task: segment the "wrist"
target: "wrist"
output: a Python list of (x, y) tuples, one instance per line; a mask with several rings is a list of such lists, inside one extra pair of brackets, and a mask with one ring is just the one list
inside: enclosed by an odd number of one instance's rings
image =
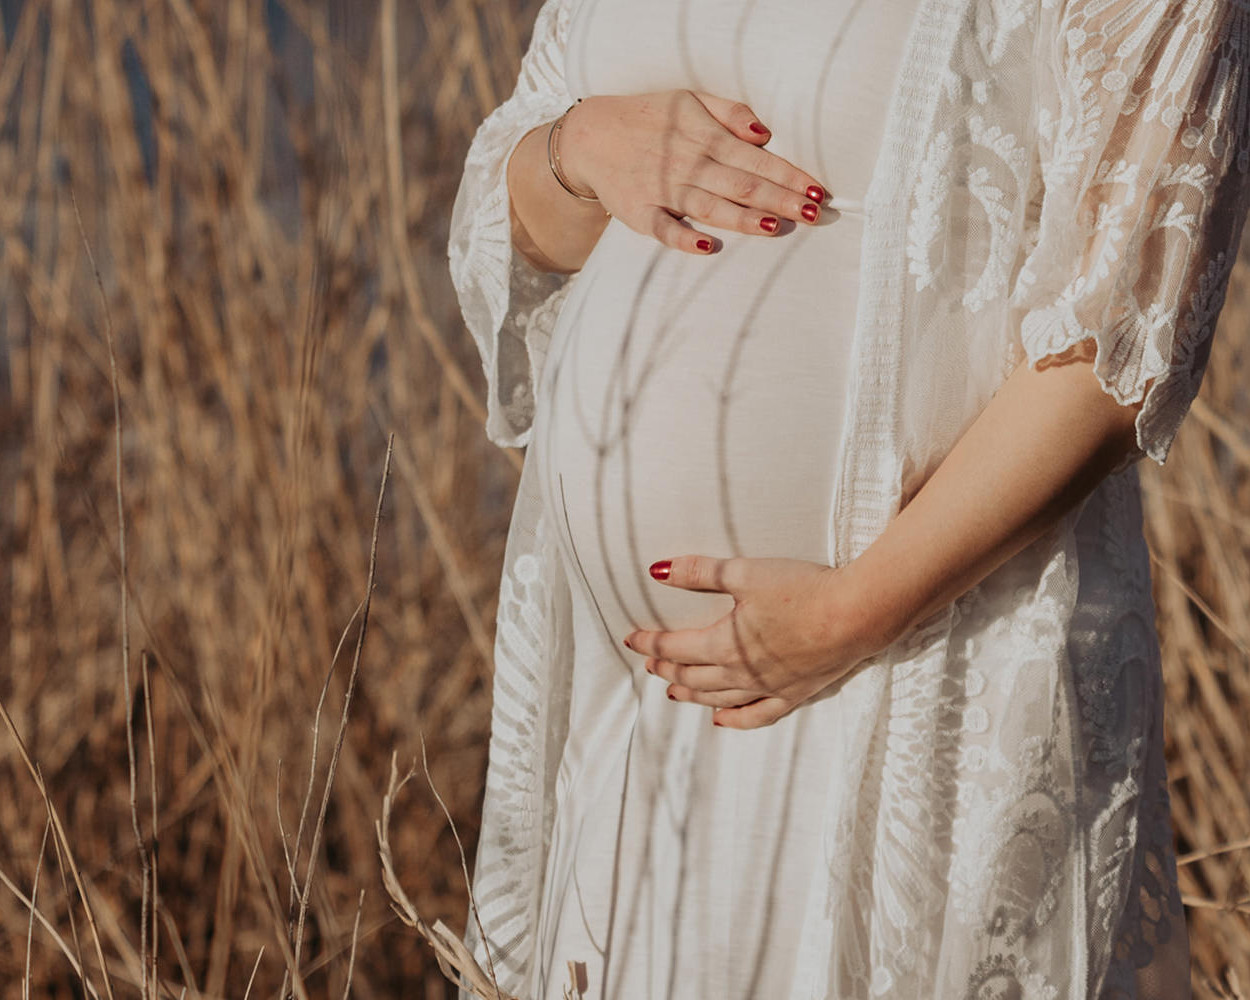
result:
[(884, 565), (871, 547), (859, 557), (836, 570), (840, 577), (834, 613), (844, 642), (863, 658), (879, 653), (905, 634), (920, 616), (920, 596), (909, 592), (904, 567)]
[(566, 179), (577, 191), (598, 193), (595, 185), (586, 172), (587, 160), (586, 152), (590, 146), (594, 131), (587, 121), (587, 110), (593, 119), (594, 109), (586, 107), (593, 102), (597, 105), (598, 99), (591, 97), (579, 100), (566, 112), (558, 138), (560, 167)]

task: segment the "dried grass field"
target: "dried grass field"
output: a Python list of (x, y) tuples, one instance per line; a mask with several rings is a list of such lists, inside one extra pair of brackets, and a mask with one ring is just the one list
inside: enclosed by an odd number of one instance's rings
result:
[[(376, 828), (394, 752), (403, 771), (427, 746), (430, 772), (472, 856), (487, 744), (491, 639), (500, 561), (519, 459), (485, 441), (480, 367), (451, 294), (444, 242), (459, 170), (472, 130), (510, 89), (536, 4), (495, 0), (2, 0), (0, 15), (0, 485), (0, 994), (9, 997), (246, 997), (444, 997), (446, 988), (428, 946), (395, 916), (383, 887)], [(1166, 667), (1172, 796), (1200, 997), (1250, 995), (1250, 388), (1250, 272), (1241, 267), (1202, 393), (1164, 470), (1142, 467)], [(420, 773), (397, 797), (390, 831), (398, 878), (426, 916), (459, 926), (467, 906), (459, 855), (441, 808)]]

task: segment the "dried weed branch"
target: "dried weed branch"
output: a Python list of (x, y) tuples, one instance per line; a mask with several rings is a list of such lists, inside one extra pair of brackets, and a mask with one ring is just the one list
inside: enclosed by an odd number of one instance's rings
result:
[(473, 993), (484, 1000), (518, 1000), (500, 993), (493, 977), (482, 970), (463, 942), (439, 920), (432, 926), (424, 921), (409, 898), (395, 872), (393, 853), (390, 843), (390, 821), (395, 799), (408, 781), (415, 777), (415, 771), (411, 769), (400, 779), (394, 753), (392, 753), (390, 781), (383, 799), (381, 817), (375, 824), (379, 854), (382, 864), (383, 882), (396, 913), (405, 924), (418, 932), (433, 948), (441, 971), (452, 982), (464, 982)]

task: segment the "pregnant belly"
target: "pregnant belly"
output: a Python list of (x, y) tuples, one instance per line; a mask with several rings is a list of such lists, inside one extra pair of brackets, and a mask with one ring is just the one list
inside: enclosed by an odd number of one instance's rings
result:
[(613, 220), (576, 281), (553, 334), (541, 385), (533, 441), (548, 509), (554, 518), (575, 587), (581, 588), (616, 641), (635, 627), (696, 627), (711, 623), (732, 608), (732, 597), (661, 587), (646, 574), (650, 562), (683, 554), (795, 558), (826, 562), (830, 504), (840, 441), (854, 319), (860, 222), (847, 217), (826, 226), (797, 230), (778, 239), (725, 236), (724, 250), (709, 259), (668, 250)]

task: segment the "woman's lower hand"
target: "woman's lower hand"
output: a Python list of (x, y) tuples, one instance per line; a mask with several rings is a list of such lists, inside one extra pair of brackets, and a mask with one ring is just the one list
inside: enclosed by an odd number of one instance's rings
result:
[(717, 244), (711, 236), (678, 221), (682, 217), (726, 230), (769, 236), (779, 233), (782, 219), (802, 224), (815, 224), (828, 193), (819, 180), (762, 147), (771, 135), (747, 105), (685, 89), (632, 96), (598, 96), (584, 99), (568, 114), (560, 136), (561, 164), (569, 180), (581, 190), (592, 190), (608, 212), (634, 230), (652, 236), (667, 246), (697, 254), (711, 253)]
[(624, 639), (626, 646), (647, 657), (647, 671), (668, 682), (670, 698), (713, 707), (713, 723), (746, 730), (772, 724), (832, 684), (845, 680), (858, 664), (887, 645), (876, 622), (868, 621), (848, 570), (800, 560), (684, 556), (673, 559), (666, 578), (663, 561), (652, 566), (652, 575), (667, 585), (696, 591), (728, 593), (736, 599), (731, 613), (706, 628), (674, 631), (636, 630)]

